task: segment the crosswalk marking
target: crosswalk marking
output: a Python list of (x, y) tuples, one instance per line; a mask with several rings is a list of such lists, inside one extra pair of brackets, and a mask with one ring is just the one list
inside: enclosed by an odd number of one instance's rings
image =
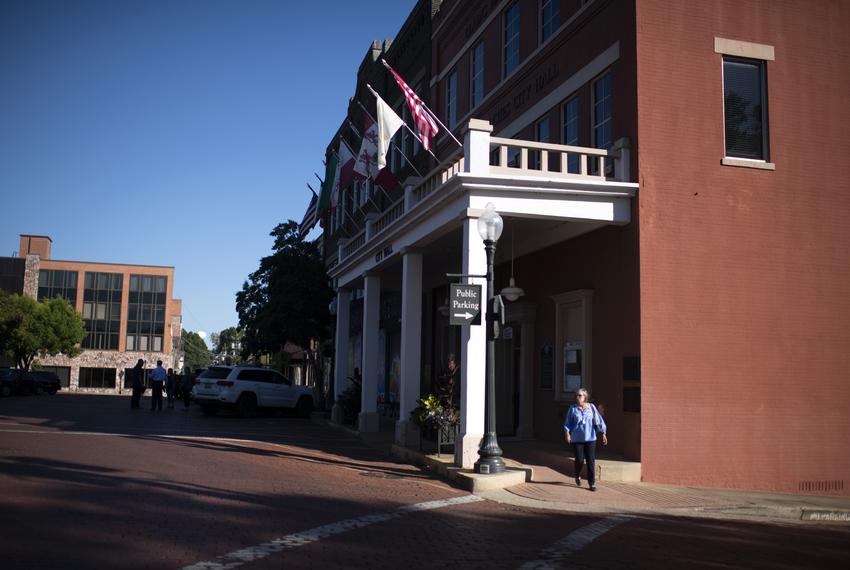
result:
[(310, 544), (325, 538), (374, 524), (398, 518), (407, 514), (462, 504), (472, 503), (485, 500), (475, 495), (466, 495), (460, 497), (430, 501), (406, 506), (387, 512), (368, 515), (359, 518), (349, 519), (293, 534), (258, 545), (244, 548), (218, 557), (212, 560), (200, 562), (182, 568), (182, 570), (221, 570), (234, 568), (246, 563), (266, 557), (272, 554)]
[(542, 551), (538, 559), (526, 563), (519, 567), (519, 570), (553, 570), (559, 567), (566, 558), (580, 551), (592, 542), (610, 530), (632, 518), (628, 516), (614, 516), (577, 529), (550, 547)]

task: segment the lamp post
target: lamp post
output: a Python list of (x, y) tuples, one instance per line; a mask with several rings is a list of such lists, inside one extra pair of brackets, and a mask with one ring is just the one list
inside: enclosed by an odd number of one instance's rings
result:
[(501, 457), (502, 453), (497, 441), (496, 430), (495, 401), (495, 358), (494, 354), (496, 333), (495, 321), (498, 317), (494, 310), (494, 298), (493, 267), (496, 244), (503, 230), (503, 221), (492, 203), (488, 203), (485, 208), (485, 212), (479, 217), (477, 227), (484, 244), (487, 261), (487, 311), (486, 315), (487, 331), (486, 358), (485, 411), (485, 435), (479, 450), (479, 460), (474, 464), (475, 472), (483, 474), (491, 474), (504, 472), (505, 464)]

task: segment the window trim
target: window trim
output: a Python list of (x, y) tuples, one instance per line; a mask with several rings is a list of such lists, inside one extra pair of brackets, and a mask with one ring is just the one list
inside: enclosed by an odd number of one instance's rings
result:
[(538, 33), (538, 46), (540, 46), (547, 42), (555, 36), (560, 27), (560, 23), (554, 27), (548, 37), (544, 38), (544, 27), (546, 23), (544, 20), (544, 3), (548, 1), (549, 5), (554, 8), (553, 20), (556, 15), (559, 21), (560, 19), (560, 0), (538, 0), (538, 14), (539, 18)]
[[(502, 22), (502, 79), (506, 79), (519, 69), (522, 62), (519, 51), (520, 51), (521, 22), (520, 19), (520, 1), (516, 0), (503, 11)], [(508, 29), (508, 15), (515, 7), (517, 10), (517, 32), (510, 40), (516, 39), (517, 51), (517, 63), (509, 73), (507, 67), (508, 63), (507, 52), (509, 42), (507, 37)]]
[(445, 111), (446, 125), (449, 129), (453, 129), (457, 126), (458, 110), (458, 73), (456, 69), (447, 76), (445, 86), (445, 94), (446, 100)]
[[(484, 87), (484, 72), (485, 50), (485, 42), (483, 37), (479, 42), (475, 43), (470, 51), (470, 112), (476, 108), (485, 98)], [(480, 99), (476, 100), (475, 95), (476, 78), (480, 77), (481, 91)], [(476, 53), (480, 45), (481, 49), (481, 61), (479, 63), (478, 73), (476, 73)]]
[[(767, 79), (767, 62), (775, 60), (775, 47), (771, 45), (719, 37), (714, 37), (714, 52), (721, 55), (720, 61), (721, 71), (721, 88), (720, 93), (723, 112), (723, 134), (722, 138), (723, 154), (720, 165), (727, 166), (749, 168), (771, 171), (775, 170), (775, 164), (770, 161), (769, 111), (768, 104)], [(764, 102), (763, 109), (763, 135), (764, 159), (755, 159), (726, 156), (725, 115), (725, 80), (724, 65), (726, 57), (739, 58), (761, 61), (763, 66), (762, 83), (762, 90)]]

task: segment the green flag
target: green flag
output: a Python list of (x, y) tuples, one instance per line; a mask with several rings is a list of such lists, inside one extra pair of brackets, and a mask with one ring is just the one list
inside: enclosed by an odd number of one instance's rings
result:
[(334, 181), (338, 159), (336, 155), (332, 153), (327, 160), (325, 176), (322, 187), (318, 204), (318, 211), (319, 217), (323, 217), (330, 204), (330, 199), (334, 184)]

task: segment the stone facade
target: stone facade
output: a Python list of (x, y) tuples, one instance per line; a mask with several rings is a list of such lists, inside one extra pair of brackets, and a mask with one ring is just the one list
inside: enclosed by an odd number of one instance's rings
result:
[(38, 288), (39, 274), (41, 259), (39, 255), (29, 254), (31, 255), (26, 255), (26, 260), (24, 280), (24, 287), (23, 294), (37, 299), (38, 295)]
[[(154, 368), (157, 360), (162, 360), (164, 368), (177, 368), (177, 362), (172, 359), (181, 355), (174, 353), (168, 354), (161, 352), (126, 352), (112, 351), (86, 350), (76, 357), (70, 358), (64, 355), (50, 356), (36, 359), (36, 365), (49, 366), (70, 367), (70, 385), (67, 390), (71, 392), (106, 394), (118, 394), (129, 395), (130, 391), (123, 388), (124, 378), (124, 369), (134, 367), (139, 357), (146, 361), (145, 368)], [(116, 384), (114, 388), (83, 388), (79, 387), (80, 368), (116, 368)]]

